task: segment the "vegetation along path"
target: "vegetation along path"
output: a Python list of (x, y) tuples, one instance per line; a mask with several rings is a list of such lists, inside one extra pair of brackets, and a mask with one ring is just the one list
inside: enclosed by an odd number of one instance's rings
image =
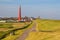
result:
[(25, 40), (25, 39), (31, 31), (36, 31), (36, 23), (34, 23), (33, 27), (29, 29), (28, 29), (18, 38), (15, 40)]

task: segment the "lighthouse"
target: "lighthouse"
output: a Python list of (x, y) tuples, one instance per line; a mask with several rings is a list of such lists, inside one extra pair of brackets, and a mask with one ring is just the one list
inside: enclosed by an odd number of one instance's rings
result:
[(18, 21), (21, 21), (21, 7), (22, 6), (18, 7)]

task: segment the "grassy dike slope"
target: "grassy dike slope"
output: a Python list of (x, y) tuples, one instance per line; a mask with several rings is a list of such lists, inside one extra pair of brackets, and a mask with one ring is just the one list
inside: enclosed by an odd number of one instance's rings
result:
[(56, 30), (60, 31), (60, 20), (51, 20), (43, 19), (39, 19), (41, 20), (37, 20), (38, 24), (38, 27), (37, 27), (39, 31), (58, 31)]
[(38, 31), (30, 32), (29, 34), (25, 40), (60, 40), (60, 20), (51, 20), (41, 19), (37, 19), (36, 21), (37, 25), (36, 23), (36, 30)]

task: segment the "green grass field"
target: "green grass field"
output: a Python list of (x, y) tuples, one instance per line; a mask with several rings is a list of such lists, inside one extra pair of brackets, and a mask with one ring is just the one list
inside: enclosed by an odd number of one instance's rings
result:
[(59, 32), (60, 28), (60, 20), (51, 20), (43, 19), (39, 19), (41, 20), (37, 20), (38, 24), (38, 30), (40, 31), (44, 30), (45, 31), (57, 31), (58, 30)]
[(5, 31), (9, 31), (8, 30), (13, 28), (12, 24), (10, 23), (0, 23), (0, 37), (1, 37), (8, 32)]
[(0, 23), (0, 28), (13, 28), (12, 24), (10, 23)]
[[(22, 28), (20, 27), (25, 26), (25, 23), (0, 23), (0, 37), (1, 37), (5, 34), (9, 32), (9, 31), (17, 28)], [(18, 31), (15, 33), (19, 32), (18, 33), (22, 34), (23, 29), (22, 31)], [(27, 24), (26, 23), (26, 25), (27, 25)], [(17, 36), (17, 35), (16, 34), (16, 36)]]
[[(26, 30), (32, 27), (33, 26), (33, 22), (28, 28), (21, 30), (15, 31), (15, 35), (11, 35), (13, 34), (7, 36), (6, 38), (2, 39), (3, 40), (15, 40), (23, 34), (25, 30)], [(25, 24), (28, 25), (30, 23)]]
[[(5, 34), (10, 32), (8, 31), (10, 31), (14, 29), (22, 28), (27, 25), (31, 23), (29, 22), (25, 22), (27, 23), (0, 23), (0, 37), (1, 37)], [(15, 35), (9, 34), (9, 36), (8, 34), (6, 38), (5, 38), (1, 40), (14, 40), (18, 37), (23, 34), (23, 33), (26, 29), (22, 30), (19, 30), (15, 31)]]
[(0, 37), (4, 35), (5, 33), (6, 32), (0, 31)]

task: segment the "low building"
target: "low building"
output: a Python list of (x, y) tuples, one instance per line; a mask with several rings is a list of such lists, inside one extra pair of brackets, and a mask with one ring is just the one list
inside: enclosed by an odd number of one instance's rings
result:
[(1, 20), (0, 23), (6, 23), (6, 21), (5, 20)]

